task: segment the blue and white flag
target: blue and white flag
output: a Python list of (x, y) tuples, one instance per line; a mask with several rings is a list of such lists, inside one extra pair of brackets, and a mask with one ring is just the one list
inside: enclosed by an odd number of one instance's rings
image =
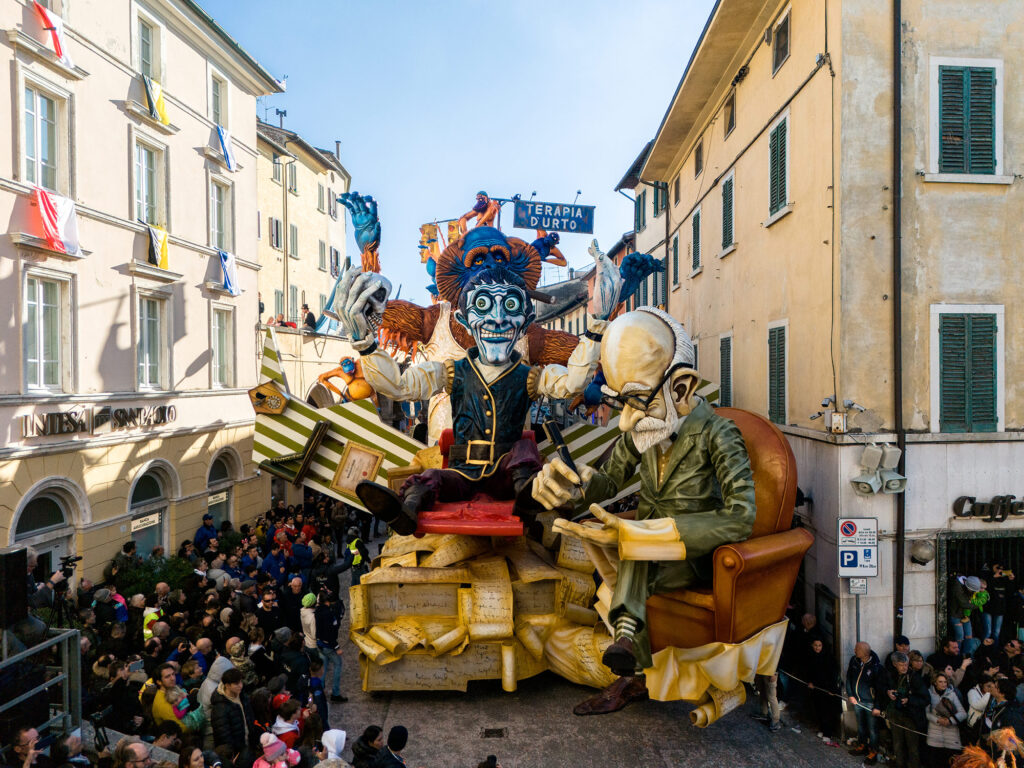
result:
[(237, 169), (230, 132), (222, 126), (218, 125), (217, 130), (223, 157), (228, 170), (233, 172)]
[(238, 282), (236, 263), (234, 254), (222, 250), (217, 252), (219, 253), (222, 269), (223, 288), (233, 296), (238, 296), (241, 292)]

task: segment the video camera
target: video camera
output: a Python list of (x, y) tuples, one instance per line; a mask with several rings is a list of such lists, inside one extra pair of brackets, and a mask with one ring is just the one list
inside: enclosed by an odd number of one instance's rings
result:
[(72, 576), (79, 561), (83, 560), (83, 556), (69, 556), (60, 557), (60, 569), (65, 579), (57, 583), (54, 587), (54, 591), (59, 593), (64, 592), (68, 589), (68, 581)]

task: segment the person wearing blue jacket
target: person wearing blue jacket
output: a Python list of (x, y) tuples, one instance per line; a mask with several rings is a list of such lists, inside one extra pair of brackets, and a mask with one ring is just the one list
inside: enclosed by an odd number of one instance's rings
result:
[(284, 584), (287, 576), (288, 566), (287, 559), (279, 543), (275, 541), (271, 546), (270, 552), (263, 558), (262, 570), (268, 573), (276, 582), (280, 587)]
[(308, 579), (309, 572), (313, 562), (313, 551), (307, 542), (305, 533), (301, 532), (292, 547), (292, 561), (293, 569), (302, 573), (304, 580)]
[(857, 642), (846, 673), (846, 695), (856, 714), (858, 734), (856, 747), (849, 752), (853, 755), (865, 755), (865, 765), (872, 766), (877, 763), (878, 735), (878, 723), (877, 719), (888, 700), (886, 693), (880, 686), (884, 686), (886, 681), (885, 671), (878, 657), (866, 642)]
[(202, 525), (196, 532), (194, 539), (194, 543), (196, 548), (199, 553), (205, 552), (208, 547), (210, 540), (218, 538), (218, 532), (213, 523), (213, 516), (207, 512), (202, 519)]

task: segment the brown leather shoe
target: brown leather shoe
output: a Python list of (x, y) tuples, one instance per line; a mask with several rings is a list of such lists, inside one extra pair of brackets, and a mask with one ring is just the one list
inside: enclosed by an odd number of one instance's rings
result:
[(649, 696), (644, 675), (622, 677), (596, 695), (578, 704), (573, 711), (575, 715), (581, 716), (612, 713), (622, 709), (631, 703), (648, 700)]
[(607, 647), (602, 657), (602, 663), (610, 669), (613, 673), (622, 677), (632, 677), (636, 672), (636, 658), (632, 638), (622, 637)]

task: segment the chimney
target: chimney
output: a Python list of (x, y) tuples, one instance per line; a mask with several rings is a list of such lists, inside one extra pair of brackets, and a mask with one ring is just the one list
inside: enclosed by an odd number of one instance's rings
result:
[(339, 140), (335, 140), (335, 153), (336, 159), (340, 160), (340, 146), (341, 142)]

